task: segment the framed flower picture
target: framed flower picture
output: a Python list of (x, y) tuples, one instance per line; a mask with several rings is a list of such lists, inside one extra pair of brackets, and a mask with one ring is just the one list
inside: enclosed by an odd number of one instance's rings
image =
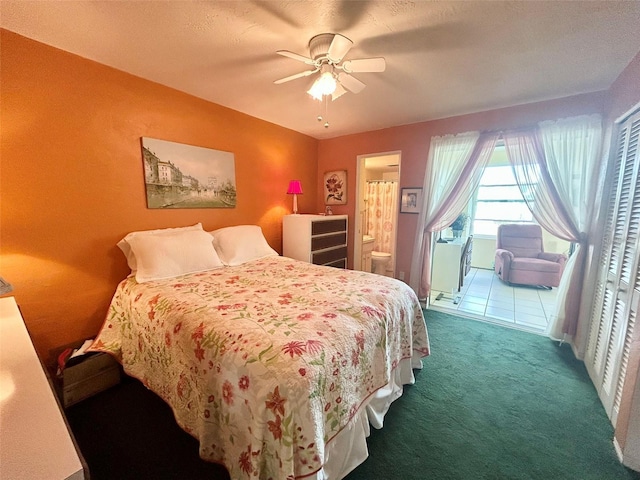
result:
[(343, 205), (347, 203), (347, 170), (341, 170), (339, 171), (332, 171), (324, 173), (324, 199), (326, 205)]

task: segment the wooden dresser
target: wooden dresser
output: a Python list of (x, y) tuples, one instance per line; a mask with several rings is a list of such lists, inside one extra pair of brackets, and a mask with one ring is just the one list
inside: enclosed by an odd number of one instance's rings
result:
[(283, 256), (319, 265), (331, 266), (341, 268), (347, 268), (347, 247), (348, 215), (312, 215), (294, 214), (283, 216)]

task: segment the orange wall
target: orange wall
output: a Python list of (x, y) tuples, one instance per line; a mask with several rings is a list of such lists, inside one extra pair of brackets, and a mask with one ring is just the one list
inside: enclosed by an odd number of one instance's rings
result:
[[(14, 293), (39, 353), (47, 358), (50, 349), (95, 334), (102, 323), (117, 283), (128, 274), (126, 263), (116, 244), (129, 231), (187, 225), (201, 221), (206, 229), (237, 224), (261, 224), (270, 245), (281, 252), (281, 217), (291, 211), (291, 198), (285, 194), (289, 179), (301, 179), (306, 194), (298, 198), (301, 211), (312, 211), (316, 203), (317, 140), (191, 96), (2, 30), (1, 34), (1, 136), (0, 275), (14, 284)], [(147, 210), (140, 140), (144, 136), (234, 152), (237, 189), (237, 208), (230, 209)]]
[[(607, 91), (570, 97), (437, 120), (351, 135), (320, 141), (318, 163), (318, 212), (323, 210), (322, 184), (323, 172), (340, 169), (347, 169), (348, 187), (348, 199), (346, 205), (333, 208), (334, 213), (348, 214), (350, 222), (350, 239), (353, 239), (355, 217), (357, 156), (361, 155), (395, 151), (401, 151), (400, 181), (399, 188), (408, 187), (422, 187), (431, 137), (476, 130), (482, 131), (508, 129), (532, 125), (539, 121), (592, 113), (603, 113), (607, 98)], [(396, 277), (400, 271), (404, 272), (404, 280), (409, 282), (411, 259), (418, 215), (398, 214)], [(350, 268), (353, 264), (353, 240), (349, 248)]]

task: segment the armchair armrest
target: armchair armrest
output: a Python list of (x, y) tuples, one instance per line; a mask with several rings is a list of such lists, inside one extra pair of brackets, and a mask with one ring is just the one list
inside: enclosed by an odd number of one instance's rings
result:
[(567, 256), (565, 254), (561, 254), (548, 252), (541, 252), (538, 256), (539, 259), (551, 261), (563, 265), (565, 264), (567, 260)]
[(501, 249), (496, 249), (495, 258), (495, 265), (494, 269), (501, 279), (505, 281), (509, 281), (510, 265), (514, 257), (513, 253), (507, 250)]
[(514, 259), (514, 254), (510, 251), (503, 249), (496, 249), (496, 256), (498, 256), (504, 261), (510, 262)]

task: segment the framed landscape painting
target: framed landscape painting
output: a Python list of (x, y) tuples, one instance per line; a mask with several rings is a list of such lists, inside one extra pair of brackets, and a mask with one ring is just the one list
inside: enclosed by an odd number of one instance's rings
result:
[(236, 202), (235, 160), (233, 153), (161, 140), (142, 137), (142, 152), (144, 168), (147, 203), (147, 207), (151, 209), (204, 208), (235, 208)]

